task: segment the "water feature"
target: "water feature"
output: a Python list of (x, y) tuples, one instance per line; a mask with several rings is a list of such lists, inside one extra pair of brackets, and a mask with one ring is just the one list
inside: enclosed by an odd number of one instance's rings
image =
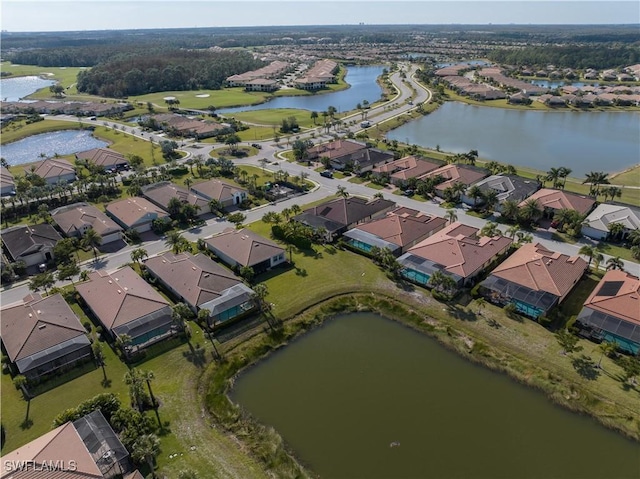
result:
[(305, 465), (323, 478), (527, 478), (638, 478), (638, 445), (602, 427), (591, 419), (568, 412), (552, 404), (540, 393), (518, 384), (506, 377), (470, 363), (421, 334), (374, 314), (359, 313), (340, 316), (291, 344), (240, 376), (235, 383), (232, 398), (263, 423), (275, 427)]
[(541, 87), (553, 89), (568, 85), (576, 87), (581, 88), (588, 85), (596, 87), (600, 85), (597, 83), (588, 83), (573, 81), (565, 80), (567, 81), (561, 81), (539, 80), (531, 80), (531, 83)]
[(301, 109), (320, 112), (325, 111), (329, 106), (333, 106), (341, 112), (355, 109), (357, 104), (367, 100), (370, 104), (380, 99), (382, 90), (375, 80), (382, 74), (383, 66), (349, 66), (344, 80), (350, 85), (349, 89), (334, 92), (311, 95), (284, 97), (277, 97), (265, 103), (256, 105), (231, 108), (224, 108), (216, 111), (221, 114), (231, 114), (236, 112), (280, 108)]
[(46, 79), (36, 76), (22, 76), (24, 77), (7, 78), (0, 80), (0, 98), (4, 101), (18, 101), (27, 96), (43, 88), (45, 88), (55, 84), (55, 81)]
[(387, 139), (433, 148), (439, 145), (442, 151), (460, 153), (475, 149), (481, 157), (509, 164), (525, 166), (546, 171), (552, 167), (565, 166), (573, 170), (571, 176), (580, 178), (590, 171), (621, 171), (640, 162), (640, 112), (619, 112), (528, 111), (474, 106), (459, 102), (447, 102), (433, 113), (406, 124), (388, 133)]
[(95, 138), (90, 130), (64, 130), (60, 131), (39, 134), (30, 136), (20, 140), (0, 146), (0, 155), (11, 165), (23, 164), (33, 162), (42, 159), (42, 154), (46, 157), (52, 157), (56, 154), (61, 155), (68, 155), (96, 148), (104, 147), (109, 144), (102, 140)]

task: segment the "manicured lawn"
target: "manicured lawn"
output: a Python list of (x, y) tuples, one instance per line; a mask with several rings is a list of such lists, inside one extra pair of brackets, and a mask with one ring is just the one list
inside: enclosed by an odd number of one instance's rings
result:
[[(305, 110), (293, 109), (288, 109), (271, 109), (237, 112), (229, 115), (237, 120), (253, 124), (275, 126), (279, 127), (282, 123), (282, 119), (287, 119), (291, 117), (295, 117), (300, 127), (313, 127), (313, 121), (310, 117), (310, 112)], [(278, 133), (281, 137), (285, 135)]]
[(126, 133), (101, 126), (95, 129), (95, 136), (110, 142), (109, 148), (126, 156), (131, 155), (136, 155), (142, 157), (146, 166), (152, 166), (156, 164), (160, 165), (165, 163), (161, 149), (156, 143), (152, 145), (149, 141), (141, 139)]
[(619, 245), (604, 242), (600, 242), (597, 246), (598, 251), (602, 253), (615, 257), (619, 257), (624, 260), (638, 263), (639, 261), (633, 257), (630, 248), (625, 248)]
[(216, 158), (220, 156), (224, 156), (228, 158), (232, 159), (236, 157), (245, 157), (257, 155), (260, 151), (256, 148), (251, 146), (244, 146), (238, 145), (236, 148), (237, 154), (233, 155), (229, 147), (226, 146), (213, 149), (210, 153), (210, 156)]
[[(68, 90), (66, 88), (76, 84), (77, 75), (81, 68), (75, 67), (43, 67), (31, 65), (14, 65), (10, 62), (1, 62), (0, 69), (5, 72), (12, 72), (11, 76), (4, 78), (13, 78), (21, 76), (29, 76), (34, 75), (58, 81), (65, 89), (68, 94), (73, 94), (78, 93), (74, 86)], [(53, 98), (53, 96), (47, 87), (28, 97), (30, 98)]]
[(348, 180), (349, 183), (358, 184), (362, 184), (366, 182), (367, 180), (357, 176), (354, 176)]
[(13, 122), (1, 129), (1, 135), (0, 144), (4, 144), (19, 140), (27, 137), (33, 135), (55, 131), (75, 129), (81, 129), (81, 127), (78, 123), (63, 121), (49, 120), (45, 120), (29, 124), (26, 124), (25, 121)]
[(613, 184), (627, 186), (640, 186), (640, 166), (636, 166), (612, 177), (611, 178), (611, 183)]
[(248, 142), (263, 140), (275, 137), (274, 136), (274, 131), (272, 127), (256, 126), (250, 126), (249, 130), (243, 130), (237, 133), (241, 140)]
[(594, 290), (601, 278), (599, 275), (589, 273), (582, 278), (560, 306), (560, 310), (566, 315), (564, 327), (570, 327), (574, 323), (582, 308), (585, 301)]
[(569, 235), (565, 233), (558, 232), (554, 232), (553, 234), (552, 232), (552, 239), (556, 241), (572, 244), (575, 244), (577, 241), (577, 239), (572, 237)]
[[(130, 97), (130, 101), (136, 101), (145, 103), (149, 102), (160, 107), (166, 106), (164, 97), (174, 97), (180, 101), (179, 107), (205, 110), (212, 105), (218, 108), (257, 104), (265, 101), (270, 95), (262, 92), (245, 92), (243, 88), (238, 87), (236, 88), (227, 88), (219, 90), (179, 91), (168, 91)], [(207, 97), (199, 97), (196, 95), (210, 95)]]

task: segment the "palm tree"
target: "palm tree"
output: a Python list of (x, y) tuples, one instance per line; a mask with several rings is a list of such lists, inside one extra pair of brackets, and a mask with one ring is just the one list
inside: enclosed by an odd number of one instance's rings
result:
[(171, 197), (167, 205), (167, 210), (174, 220), (176, 216), (179, 215), (182, 209), (183, 203), (176, 197)]
[(91, 345), (92, 352), (95, 360), (98, 365), (102, 368), (103, 376), (103, 383), (106, 384), (108, 380), (106, 373), (105, 366), (106, 366), (105, 361), (105, 357), (103, 347), (101, 343), (97, 340), (94, 340)]
[(593, 257), (593, 269), (594, 271), (598, 271), (602, 262), (604, 261), (604, 255), (600, 253), (596, 253)]
[(552, 167), (547, 173), (545, 178), (547, 181), (551, 181), (554, 188), (558, 187), (559, 183), (559, 178), (561, 174), (560, 168), (558, 168)]
[(502, 234), (498, 227), (497, 223), (495, 223), (490, 221), (485, 224), (485, 225), (480, 231), (480, 235), (483, 236), (491, 237), (492, 238), (496, 236), (500, 236)]
[(154, 395), (151, 387), (151, 383), (155, 378), (153, 371), (143, 370), (139, 370), (139, 375), (141, 379), (146, 382), (149, 393), (151, 399), (152, 407), (157, 408), (158, 406)]
[(130, 346), (133, 340), (131, 336), (127, 334), (119, 334), (116, 338), (116, 347), (121, 350), (125, 357), (129, 357), (130, 350), (129, 346)]
[(187, 323), (188, 318), (192, 317), (192, 313), (188, 306), (184, 303), (180, 302), (175, 304), (172, 308), (172, 319), (177, 328), (184, 333), (188, 341), (191, 336), (191, 332), (189, 327)]
[(584, 255), (588, 257), (589, 258), (588, 267), (589, 268), (594, 257), (597, 252), (597, 251), (593, 246), (587, 245), (583, 245), (579, 250), (578, 254)]
[(141, 375), (139, 370), (132, 368), (124, 374), (124, 381), (129, 387), (129, 394), (132, 405), (135, 405), (139, 412), (143, 412), (144, 409), (145, 395), (143, 387), (143, 378)]
[(445, 219), (447, 219), (449, 224), (451, 224), (457, 221), (458, 217), (456, 211), (453, 209), (448, 209), (445, 215)]
[(501, 216), (510, 221), (516, 221), (518, 216), (519, 212), (518, 202), (514, 200), (507, 200), (502, 203)]
[(619, 270), (624, 271), (624, 263), (620, 257), (612, 257), (607, 260), (607, 265), (606, 269), (609, 271), (610, 270)]
[(477, 299), (476, 300), (476, 304), (478, 308), (478, 310), (477, 314), (480, 315), (482, 310), (486, 305), (486, 301), (484, 298), (480, 297)]
[(529, 199), (525, 201), (522, 207), (519, 208), (519, 215), (522, 220), (528, 223), (535, 223), (540, 216), (542, 215), (542, 211), (539, 206), (537, 199)]
[(318, 117), (319, 116), (317, 111), (312, 111), (310, 115), (311, 119), (313, 120), (313, 124), (316, 125), (316, 121)]
[(160, 442), (158, 438), (155, 434), (145, 434), (138, 437), (138, 438), (133, 445), (132, 459), (138, 463), (146, 462), (150, 469), (154, 478), (156, 477), (154, 466), (156, 456), (160, 453)]
[(533, 235), (522, 231), (518, 231), (516, 234), (517, 240), (516, 245), (518, 246), (527, 243), (531, 243), (533, 240)]
[(167, 234), (165, 242), (167, 246), (171, 247), (173, 253), (178, 254), (182, 252), (187, 251), (190, 247), (189, 241), (182, 237), (180, 232), (176, 231), (172, 231)]
[(562, 178), (563, 180), (561, 187), (563, 190), (565, 187), (567, 178), (572, 172), (571, 168), (561, 167), (559, 169), (559, 178)]
[(512, 239), (515, 238), (515, 237), (519, 230), (519, 226), (517, 225), (513, 225), (508, 228), (507, 229), (505, 233), (506, 236)]
[(133, 250), (130, 254), (132, 261), (138, 263), (144, 258), (148, 258), (148, 254), (146, 250), (143, 248), (138, 248)]
[(609, 239), (612, 240), (617, 240), (622, 237), (622, 233), (623, 234), (625, 230), (625, 226), (623, 223), (617, 222), (613, 222), (615, 223), (611, 223), (608, 225), (609, 235)]
[(344, 198), (346, 198), (350, 195), (349, 194), (345, 187), (341, 185), (337, 188), (336, 196), (338, 196)]
[(467, 192), (467, 196), (473, 199), (473, 206), (475, 207), (477, 203), (478, 198), (482, 198), (483, 196), (483, 192), (481, 188), (476, 185), (473, 185)]
[(208, 204), (211, 212), (217, 216), (223, 214), (224, 210), (224, 206), (223, 206), (222, 202), (216, 199), (211, 199)]
[(609, 356), (610, 354), (614, 353), (617, 349), (617, 343), (614, 342), (604, 341), (600, 343), (599, 348), (601, 352), (601, 356), (597, 365), (597, 366), (600, 370), (602, 360), (605, 355)]
[(89, 228), (84, 234), (81, 241), (82, 248), (92, 248), (94, 255), (94, 259), (97, 260), (97, 249), (102, 243), (102, 238), (93, 228)]
[(489, 189), (483, 194), (484, 206), (484, 210), (487, 212), (493, 212), (495, 207), (498, 202), (498, 192), (493, 189)]
[(585, 179), (582, 184), (590, 184), (589, 196), (598, 196), (600, 189), (600, 185), (609, 184), (608, 174), (603, 172), (594, 172), (592, 171), (586, 175)]

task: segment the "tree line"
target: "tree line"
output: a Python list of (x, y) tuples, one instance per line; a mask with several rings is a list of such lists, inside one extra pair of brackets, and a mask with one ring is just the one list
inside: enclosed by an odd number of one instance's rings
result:
[(250, 53), (238, 51), (192, 51), (172, 50), (154, 54), (130, 54), (116, 57), (99, 64), (90, 70), (81, 71), (78, 76), (77, 88), (80, 92), (116, 98), (155, 92), (176, 90), (219, 89), (228, 76), (259, 68), (265, 63), (255, 59)]

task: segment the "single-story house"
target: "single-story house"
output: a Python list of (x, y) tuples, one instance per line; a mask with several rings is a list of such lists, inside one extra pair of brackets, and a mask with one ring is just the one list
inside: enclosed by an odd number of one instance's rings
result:
[(27, 266), (31, 266), (46, 263), (53, 259), (53, 250), (55, 246), (62, 238), (52, 225), (45, 223), (31, 226), (17, 226), (1, 231), (1, 238), (6, 250), (13, 261), (24, 261)]
[(191, 191), (200, 196), (205, 198), (210, 201), (215, 199), (221, 203), (224, 208), (240, 204), (248, 198), (248, 192), (244, 189), (217, 179), (211, 179), (200, 183), (193, 184), (190, 188)]
[(543, 215), (552, 219), (556, 212), (565, 209), (574, 210), (583, 215), (588, 214), (595, 204), (595, 200), (587, 196), (570, 193), (565, 191), (546, 188), (542, 188), (536, 192), (527, 199), (521, 202), (518, 206), (523, 206), (525, 202), (533, 200), (537, 201), (539, 208), (543, 211)]
[[(484, 193), (492, 190), (497, 193), (498, 203), (495, 209), (500, 212), (500, 204), (507, 200), (511, 200), (519, 202), (524, 200), (540, 189), (541, 184), (537, 181), (524, 178), (514, 175), (492, 175), (479, 181), (475, 185)], [(468, 197), (469, 189), (461, 197), (462, 202), (471, 206), (482, 204), (482, 198), (475, 199), (469, 196)]]
[(129, 164), (126, 158), (122, 154), (107, 148), (97, 148), (74, 154), (76, 158), (86, 160), (91, 163), (108, 171), (120, 171), (128, 168)]
[(65, 206), (52, 211), (51, 214), (52, 218), (65, 236), (80, 238), (88, 229), (92, 228), (102, 239), (102, 245), (114, 242), (121, 239), (123, 230), (116, 222), (94, 206), (82, 202)]
[(620, 223), (624, 226), (624, 230), (620, 235), (620, 239), (625, 239), (628, 234), (632, 231), (640, 228), (640, 209), (631, 206), (611, 204), (599, 204), (596, 208), (585, 220), (582, 227), (582, 234), (592, 239), (603, 240), (609, 237), (609, 225), (616, 223)]
[(36, 293), (26, 297), (23, 303), (1, 309), (0, 319), (2, 344), (9, 358), (19, 372), (30, 380), (37, 380), (49, 374), (66, 370), (80, 362), (92, 357), (91, 343), (86, 335), (86, 331), (79, 319), (65, 301), (60, 293), (42, 298), (40, 294)]
[(47, 185), (54, 185), (60, 182), (68, 183), (76, 181), (76, 175), (74, 167), (67, 160), (48, 158), (34, 165), (36, 167), (32, 172), (31, 167), (24, 169), (27, 175), (32, 174), (32, 173), (44, 179)]
[(245, 314), (254, 309), (253, 296), (253, 291), (230, 271), (203, 254), (192, 255), (188, 253), (175, 254), (167, 252), (150, 258), (145, 261), (146, 268), (150, 275), (155, 278), (176, 297), (178, 301), (184, 302), (196, 313), (203, 308), (209, 310), (211, 315), (211, 323), (224, 322)]
[(326, 157), (330, 160), (339, 162), (343, 158), (348, 157), (359, 151), (365, 150), (367, 148), (366, 144), (352, 140), (344, 140), (340, 139), (328, 143), (312, 146), (308, 151), (308, 158), (310, 161), (317, 160)]
[(378, 165), (372, 169), (372, 175), (380, 176), (385, 174), (389, 175), (390, 182), (397, 186), (403, 187), (410, 178), (416, 178), (421, 176), (442, 166), (442, 162), (435, 160), (417, 157), (412, 155), (382, 165)]
[(0, 196), (15, 195), (15, 182), (13, 176), (8, 169), (4, 167), (0, 167)]
[(382, 217), (396, 206), (393, 201), (378, 198), (370, 200), (357, 197), (350, 197), (346, 198), (337, 198), (306, 210), (292, 219), (316, 230), (323, 228), (326, 230), (327, 240), (331, 241), (346, 230), (366, 221)]
[(142, 348), (161, 340), (173, 333), (172, 324), (172, 311), (169, 303), (132, 269), (127, 266), (110, 274), (103, 271), (90, 272), (88, 281), (76, 284), (76, 289), (91, 312), (101, 323), (105, 332), (115, 339), (121, 335), (128, 335), (131, 339), (131, 346)]
[(160, 182), (142, 188), (142, 193), (144, 197), (157, 206), (169, 212), (169, 204), (172, 198), (176, 198), (182, 203), (194, 205), (198, 210), (198, 216), (206, 215), (210, 213), (210, 209), (208, 200), (184, 188), (169, 182)]
[(550, 309), (561, 303), (573, 289), (582, 277), (588, 266), (587, 262), (577, 256), (571, 257), (567, 255), (552, 251), (539, 244), (524, 244), (514, 253), (492, 271), (490, 275), (482, 284), (483, 294), (492, 302), (502, 305), (513, 303), (521, 313), (533, 318), (537, 318), (548, 313)]
[[(48, 432), (19, 448), (4, 455), (0, 472), (0, 479), (26, 479), (32, 477), (45, 477), (49, 479), (105, 479), (143, 477), (136, 476), (127, 451), (99, 409), (73, 422), (68, 422)], [(22, 470), (17, 470), (19, 464), (23, 465)]]
[(238, 230), (229, 228), (219, 234), (205, 240), (207, 248), (225, 263), (231, 267), (250, 267), (258, 274), (286, 262), (285, 250), (275, 243), (247, 229)]
[(500, 256), (507, 252), (512, 242), (510, 238), (499, 236), (494, 237), (478, 236), (479, 229), (455, 222), (414, 246), (398, 259), (403, 268), (402, 275), (409, 280), (421, 285), (427, 285), (433, 273), (439, 271), (453, 278), (459, 287), (469, 284)]
[(106, 208), (106, 214), (115, 220), (121, 226), (126, 230), (133, 229), (140, 233), (150, 231), (153, 221), (157, 219), (169, 220), (169, 216), (167, 212), (144, 198), (138, 197), (130, 197), (109, 204)]
[(469, 166), (455, 164), (451, 164), (438, 168), (418, 177), (418, 179), (422, 179), (440, 177), (444, 180), (435, 187), (437, 196), (443, 196), (445, 189), (459, 183), (469, 186), (488, 176), (488, 171)]
[(581, 311), (576, 320), (575, 325), (580, 331), (582, 335), (594, 340), (614, 342), (621, 348), (633, 354), (640, 352), (640, 279), (624, 271), (616, 270), (610, 270), (605, 275), (585, 302)]
[(378, 149), (372, 148), (367, 148), (353, 152), (355, 153), (332, 159), (330, 163), (332, 168), (337, 170), (352, 169), (355, 173), (360, 174), (370, 171), (377, 165), (388, 162), (393, 160), (394, 157), (392, 153)]
[(426, 215), (419, 211), (404, 207), (389, 212), (385, 217), (361, 224), (347, 231), (342, 235), (349, 246), (369, 254), (373, 246), (390, 249), (398, 257), (416, 244), (442, 229), (446, 224), (446, 220), (440, 217)]

